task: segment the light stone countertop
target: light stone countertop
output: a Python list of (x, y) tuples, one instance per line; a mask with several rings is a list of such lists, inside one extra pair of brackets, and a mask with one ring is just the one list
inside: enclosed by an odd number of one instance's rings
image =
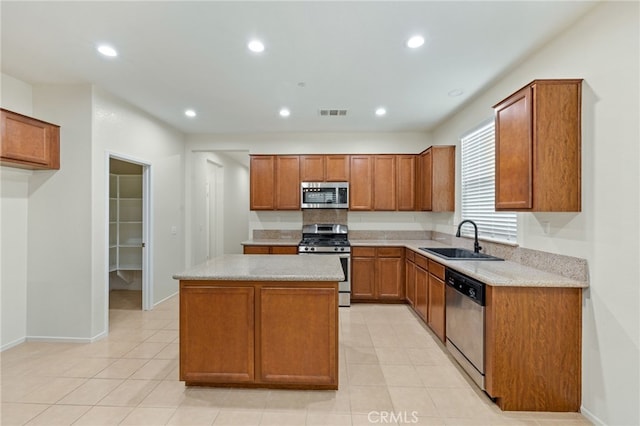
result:
[(240, 244), (244, 246), (246, 245), (267, 246), (296, 246), (300, 243), (300, 239), (257, 239), (255, 240), (251, 240), (244, 241)]
[[(511, 261), (477, 261), (447, 260), (433, 254), (422, 251), (419, 247), (426, 247), (430, 248), (451, 246), (435, 240), (399, 240), (349, 239), (352, 247), (403, 247), (408, 248), (421, 255), (491, 286), (543, 287), (588, 288), (588, 282), (573, 279), (557, 274), (530, 267)], [(260, 240), (245, 241), (242, 245), (297, 245), (299, 240)]]
[(339, 257), (332, 255), (311, 256), (279, 255), (248, 255), (232, 254), (215, 258), (173, 276), (174, 279), (183, 280), (218, 280), (243, 281), (343, 281), (344, 277)]

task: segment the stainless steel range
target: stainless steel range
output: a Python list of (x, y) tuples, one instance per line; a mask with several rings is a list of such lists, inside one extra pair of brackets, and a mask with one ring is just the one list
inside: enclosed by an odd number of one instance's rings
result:
[(348, 238), (348, 226), (339, 224), (312, 224), (303, 226), (302, 235), (302, 239), (298, 246), (298, 253), (306, 255), (339, 255), (345, 277), (345, 280), (340, 283), (339, 288), (339, 307), (350, 306), (351, 277), (350, 268), (350, 257), (351, 247)]

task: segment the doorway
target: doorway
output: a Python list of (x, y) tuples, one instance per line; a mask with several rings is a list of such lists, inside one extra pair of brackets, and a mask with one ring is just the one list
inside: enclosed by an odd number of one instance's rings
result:
[(206, 228), (205, 237), (206, 235), (207, 260), (214, 258), (222, 254), (223, 250), (223, 238), (224, 238), (222, 226), (223, 220), (222, 199), (223, 201), (223, 166), (207, 158), (207, 168), (205, 188), (205, 208)]
[(118, 309), (123, 310), (148, 310), (152, 308), (148, 262), (149, 258), (149, 180), (150, 166), (141, 162), (114, 155), (109, 155), (108, 180), (108, 275), (108, 310)]

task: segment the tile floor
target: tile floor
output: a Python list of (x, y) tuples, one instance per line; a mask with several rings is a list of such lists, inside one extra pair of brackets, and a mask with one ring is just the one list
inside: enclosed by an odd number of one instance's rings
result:
[(378, 424), (471, 425), (590, 425), (579, 413), (552, 413), (502, 412), (466, 378), (436, 340), (405, 305), (356, 305), (340, 310), (340, 391), (303, 391), (252, 389), (187, 388), (178, 379), (178, 299), (176, 295), (149, 312), (124, 309), (110, 309), (110, 333), (108, 337), (92, 344), (45, 343), (33, 342), (22, 344), (1, 353), (2, 425), (232, 425), (357, 425)]

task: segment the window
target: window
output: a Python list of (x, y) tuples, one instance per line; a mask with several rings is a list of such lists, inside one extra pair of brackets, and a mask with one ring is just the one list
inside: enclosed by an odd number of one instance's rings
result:
[[(515, 243), (517, 239), (517, 217), (515, 212), (495, 212), (495, 129), (494, 120), (491, 121), (461, 137), (462, 220), (471, 219), (477, 224), (479, 236), (492, 240)], [(473, 236), (473, 227), (464, 225), (460, 233), (465, 236)]]

